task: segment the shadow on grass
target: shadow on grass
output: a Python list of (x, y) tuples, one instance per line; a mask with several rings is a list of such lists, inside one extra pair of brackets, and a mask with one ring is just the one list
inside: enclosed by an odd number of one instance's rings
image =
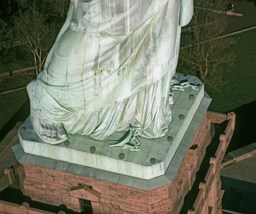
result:
[(24, 121), (29, 115), (29, 100), (27, 99), (24, 103), (19, 109), (10, 119), (4, 126), (1, 130), (0, 133), (0, 141), (4, 138), (11, 129), (15, 126), (17, 122), (22, 121)]

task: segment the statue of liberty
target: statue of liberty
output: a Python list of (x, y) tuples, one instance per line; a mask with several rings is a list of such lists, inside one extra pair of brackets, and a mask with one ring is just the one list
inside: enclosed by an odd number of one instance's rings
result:
[(67, 139), (67, 134), (77, 134), (86, 135), (97, 140), (103, 140), (116, 132), (128, 130), (132, 126), (136, 131), (137, 135), (147, 138), (157, 138), (166, 135), (172, 118), (171, 109), (169, 103), (169, 92), (170, 82), (175, 73), (179, 51), (181, 27), (189, 22), (193, 13), (193, 0), (71, 0), (70, 6), (66, 20), (48, 56), (43, 70), (36, 80), (32, 81), (27, 88), (31, 104), (31, 120), (35, 131), (43, 141), (53, 144), (61, 143)]

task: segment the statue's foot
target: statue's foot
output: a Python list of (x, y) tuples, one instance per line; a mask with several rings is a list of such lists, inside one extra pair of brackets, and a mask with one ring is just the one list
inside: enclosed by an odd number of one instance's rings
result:
[(127, 149), (131, 151), (139, 151), (140, 149), (140, 143), (138, 139), (137, 140), (138, 133), (135, 127), (130, 126), (130, 128), (125, 134), (125, 135), (118, 140), (111, 140), (107, 141), (107, 143), (109, 146), (110, 147), (123, 147), (123, 149)]
[(40, 108), (37, 107), (37, 100), (39, 99), (39, 95), (36, 94), (36, 92), (37, 84), (35, 80), (28, 84), (27, 89), (30, 100), (30, 104), (31, 108), (30, 111), (30, 118), (33, 125), (33, 127), (38, 136), (45, 142), (51, 144), (58, 144), (63, 142), (67, 140), (67, 134), (65, 129), (61, 123), (52, 122), (52, 121), (46, 119), (40, 114), (41, 112)]
[(63, 142), (67, 140), (67, 134), (62, 124), (52, 124), (40, 121), (39, 122), (37, 125), (34, 125), (34, 129), (40, 138), (45, 142), (51, 144), (58, 144)]

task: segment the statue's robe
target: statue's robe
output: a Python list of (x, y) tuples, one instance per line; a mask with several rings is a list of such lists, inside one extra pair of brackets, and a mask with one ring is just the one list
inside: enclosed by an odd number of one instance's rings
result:
[(167, 133), (169, 124), (171, 120), (171, 111), (169, 103), (169, 83), (175, 72), (179, 51), (181, 26), (189, 21), (193, 12), (192, 0), (94, 0), (87, 2), (80, 0), (71, 0), (67, 18), (47, 58), (44, 69), (37, 79), (30, 87), (34, 88), (34, 95), (30, 96), (32, 113), (45, 120), (62, 124), (68, 133), (87, 135), (95, 139), (102, 140), (114, 133), (128, 129), (130, 125), (136, 128), (140, 136), (148, 138), (155, 138), (163, 136)]

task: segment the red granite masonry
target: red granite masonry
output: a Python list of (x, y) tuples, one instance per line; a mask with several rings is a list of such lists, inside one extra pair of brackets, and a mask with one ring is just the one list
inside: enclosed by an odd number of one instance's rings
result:
[[(194, 182), (198, 170), (205, 155), (206, 148), (211, 142), (213, 133), (211, 120), (205, 115), (187, 153), (184, 158), (181, 166), (173, 182), (171, 182), (159, 188), (148, 191), (127, 186), (96, 179), (89, 177), (80, 176), (64, 172), (26, 164), (22, 165), (25, 173), (22, 177), (22, 181), (24, 194), (30, 197), (34, 200), (49, 204), (58, 205), (64, 204), (69, 208), (75, 211), (82, 211), (81, 202), (82, 199), (91, 201), (94, 213), (109, 213), (113, 214), (118, 213), (131, 213), (135, 214), (150, 213), (164, 214), (169, 213), (179, 213), (183, 205), (184, 198), (191, 188)], [(207, 178), (207, 183), (213, 183), (210, 189), (206, 185), (202, 184), (201, 189), (210, 193), (213, 198), (219, 193), (220, 186), (218, 178), (213, 177), (210, 175), (220, 172), (215, 168), (219, 166), (219, 162), (212, 159), (213, 164), (210, 172)], [(207, 203), (211, 203), (212, 198), (210, 196)], [(206, 194), (202, 195), (203, 199), (205, 201)]]
[(222, 214), (222, 197), (224, 192), (221, 188), (220, 171), (222, 167), (221, 163), (223, 159), (225, 153), (232, 137), (235, 127), (235, 113), (231, 113), (226, 116), (229, 122), (226, 128), (225, 133), (220, 136), (219, 141), (219, 145), (215, 154), (210, 160), (210, 166), (203, 182), (200, 183), (199, 188), (200, 190), (196, 200), (193, 207), (193, 210), (189, 210), (188, 214), (197, 214), (201, 213), (206, 214)]
[[(221, 187), (219, 171), (221, 167), (221, 162), (234, 130), (235, 122), (235, 115), (231, 114), (227, 115), (208, 112), (203, 119), (196, 133), (177, 173), (173, 181), (159, 188), (148, 191), (115, 183), (84, 176), (80, 176), (47, 168), (40, 167), (33, 165), (25, 164), (15, 169), (18, 175), (24, 195), (28, 196), (33, 200), (58, 206), (63, 204), (75, 211), (83, 211), (82, 200), (88, 200), (92, 203), (93, 213), (109, 214), (126, 214), (131, 213), (135, 214), (152, 213), (162, 214), (171, 213), (175, 214), (179, 213), (182, 207), (185, 196), (191, 189), (195, 180), (197, 172), (205, 155), (206, 148), (211, 143), (213, 132), (212, 122), (221, 122), (227, 119), (229, 123), (225, 132), (220, 138), (220, 144), (214, 156), (210, 161), (210, 166), (204, 182), (200, 184), (200, 190), (194, 205), (194, 209), (189, 211), (189, 213), (221, 213), (221, 200), (223, 193)], [(0, 212), (9, 213), (46, 213), (43, 211), (36, 210), (35, 212), (28, 207), (30, 206), (16, 205), (0, 201)], [(16, 212), (18, 210), (23, 212)]]

